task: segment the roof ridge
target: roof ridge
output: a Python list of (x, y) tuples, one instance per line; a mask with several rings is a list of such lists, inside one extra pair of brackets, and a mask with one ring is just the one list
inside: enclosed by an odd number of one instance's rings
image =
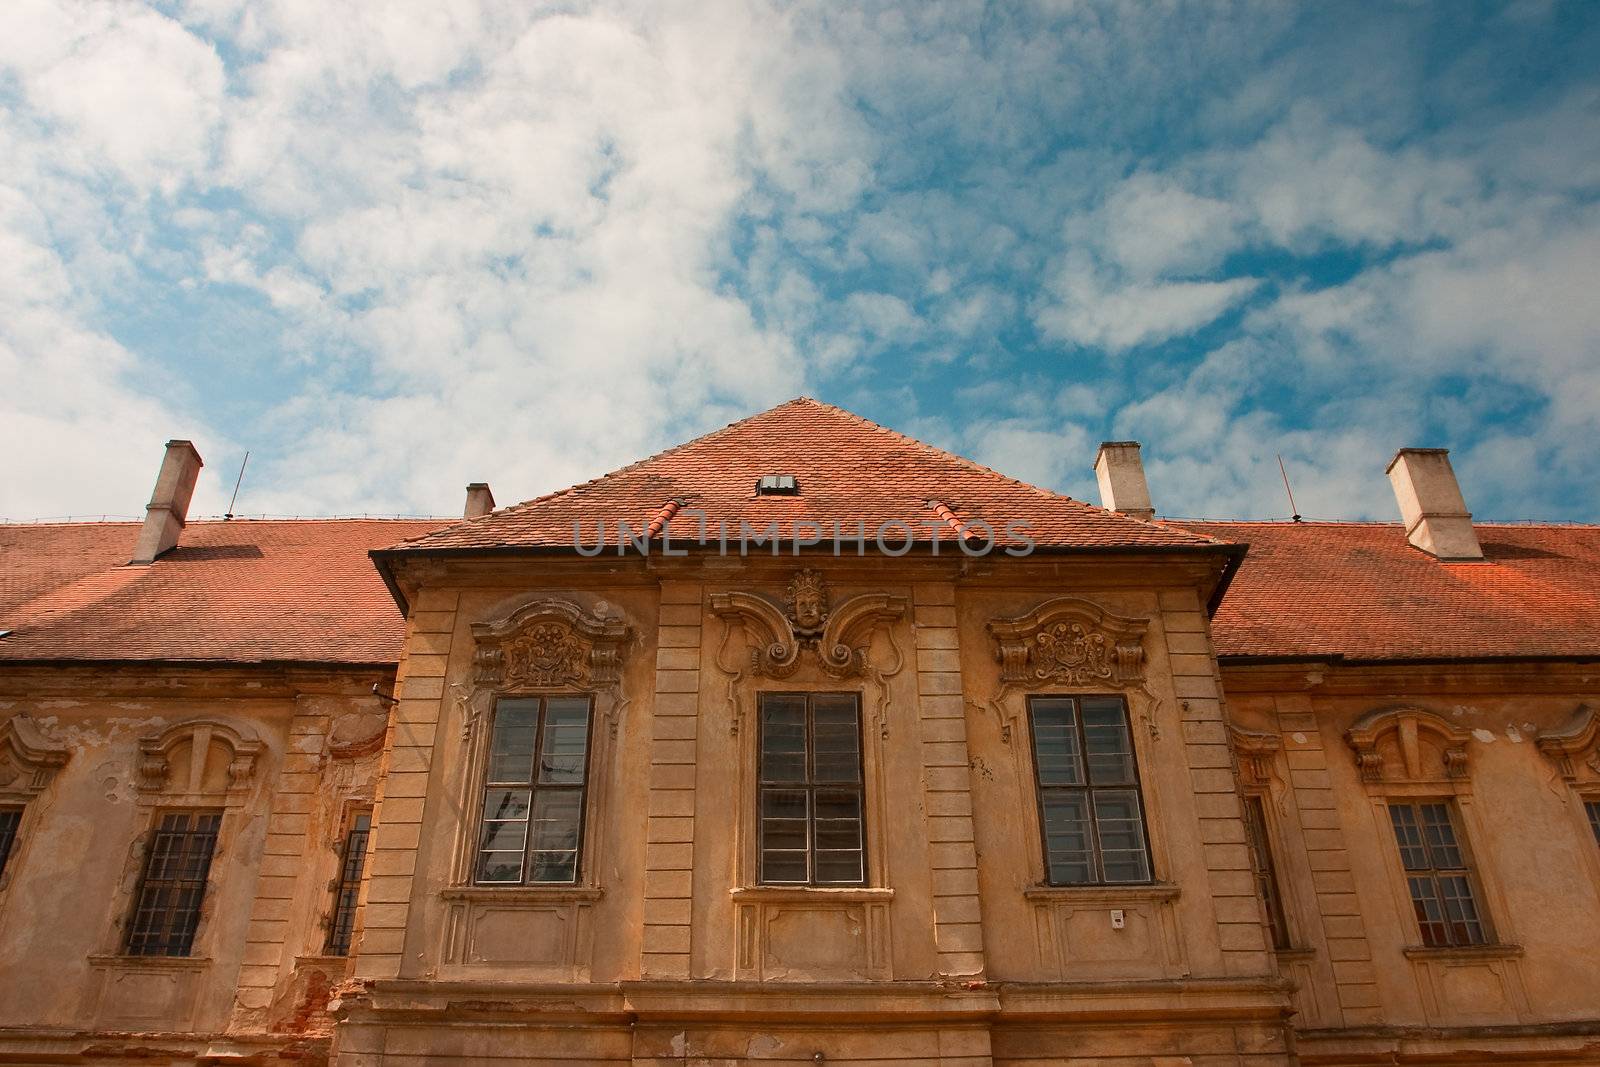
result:
[[(955, 452), (930, 444), (903, 432), (885, 426), (849, 410), (827, 402), (801, 396), (790, 402), (806, 401), (841, 414), (867, 427), (929, 452), (952, 459), (978, 472), (996, 477), (1003, 481), (1030, 491), (1052, 501), (1063, 501), (1123, 520), (1166, 530), (1165, 524), (1152, 520), (1145, 520), (1093, 504), (1012, 476)], [(1218, 543), (1224, 543), (1207, 535), (1199, 535)], [(954, 500), (943, 503), (960, 503)]]

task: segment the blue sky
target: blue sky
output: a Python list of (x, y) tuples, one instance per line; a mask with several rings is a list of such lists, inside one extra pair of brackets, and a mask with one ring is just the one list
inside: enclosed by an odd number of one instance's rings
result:
[(168, 436), (192, 437), (208, 463), (195, 508), (220, 513), (246, 448), (253, 454), (237, 511), (250, 514), (453, 513), (466, 481), (489, 480), (502, 504), (580, 480), (804, 391), (1073, 496), (1095, 500), (1090, 464), (1100, 439), (1141, 439), (1159, 512), (1220, 517), (1287, 516), (1276, 456), (1283, 455), (1308, 518), (1394, 518), (1383, 467), (1400, 445), (1449, 446), (1479, 517), (1600, 520), (1593, 453), (1600, 408), (1600, 4), (950, 3), (333, 4), (317, 0), (78, 3), (13, 0), (0, 10), (0, 435), (11, 464), (0, 488), (0, 517), (138, 513)]

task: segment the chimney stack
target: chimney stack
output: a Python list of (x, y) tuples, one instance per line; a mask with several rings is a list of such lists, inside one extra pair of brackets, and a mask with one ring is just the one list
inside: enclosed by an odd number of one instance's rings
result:
[(468, 484), (465, 506), (463, 514), (463, 519), (472, 519), (486, 515), (494, 510), (495, 502), (488, 483), (477, 482)]
[(164, 457), (131, 564), (148, 564), (176, 545), (186, 522), (187, 513), (200, 469), (203, 465), (202, 458), (189, 440), (172, 440), (167, 443)]
[(1101, 443), (1094, 464), (1102, 506), (1108, 509), (1144, 520), (1153, 519), (1154, 514), (1140, 455), (1140, 444), (1135, 441)]
[(1387, 469), (1411, 544), (1443, 561), (1470, 561), (1484, 558), (1446, 449), (1407, 448), (1399, 451)]

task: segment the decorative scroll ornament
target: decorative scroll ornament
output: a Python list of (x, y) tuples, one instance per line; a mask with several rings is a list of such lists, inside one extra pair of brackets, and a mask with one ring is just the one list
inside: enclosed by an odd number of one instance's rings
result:
[(565, 600), (545, 599), (525, 606), (499, 622), (474, 624), (473, 631), (477, 646), (474, 661), (475, 686), (505, 692), (567, 688), (596, 689), (614, 685), (620, 680), (621, 650), (631, 631), (620, 618), (590, 615), (576, 605)]
[[(873, 667), (869, 657), (872, 634), (905, 616), (908, 605), (904, 597), (881, 593), (858, 594), (830, 607), (826, 579), (813, 567), (798, 570), (789, 583), (782, 607), (766, 597), (748, 592), (716, 593), (710, 597), (711, 611), (724, 621), (724, 632), (717, 664), (730, 678), (729, 700), (731, 729), (737, 733), (740, 717), (736, 693), (737, 682), (747, 675), (777, 679), (787, 678), (799, 669), (804, 651), (815, 655), (818, 666), (833, 679), (867, 677), (879, 682), (900, 672), (904, 658), (894, 644), (895, 663), (888, 669)], [(749, 646), (747, 660), (743, 665), (725, 659), (734, 629), (742, 630)]]
[(1002, 667), (1001, 678), (1003, 685), (1025, 685), (1048, 682), (1072, 686), (1138, 686), (1143, 682), (1145, 657), (1143, 643), (1147, 622), (1116, 616), (1087, 601), (1062, 596), (1045, 602), (1024, 616), (991, 621), (987, 626), (996, 643), (996, 656)]
[[(1469, 775), (1469, 733), (1433, 713), (1414, 706), (1375, 710), (1360, 718), (1346, 733), (1347, 742), (1355, 753), (1361, 778), (1372, 783), (1393, 780), (1425, 781), (1434, 780), (1464, 781)], [(1431, 753), (1437, 753), (1436, 760), (1429, 758)]]
[(1236, 726), (1230, 726), (1230, 741), (1238, 763), (1240, 778), (1248, 785), (1266, 785), (1273, 777), (1273, 768), (1277, 754), (1282, 746), (1281, 738), (1277, 734), (1245, 730)]
[(1595, 776), (1600, 777), (1600, 715), (1591, 707), (1584, 705), (1578, 708), (1566, 726), (1559, 731), (1541, 732), (1537, 739), (1537, 746), (1544, 755), (1555, 763), (1563, 779), (1569, 783), (1576, 782), (1580, 775), (1580, 768), (1586, 768)]
[(42, 792), (56, 772), (67, 762), (71, 752), (67, 746), (49, 736), (43, 728), (25, 713), (18, 713), (0, 724), (0, 794), (29, 797)]
[(995, 643), (994, 654), (1001, 667), (1000, 689), (988, 702), (1000, 722), (1003, 741), (1010, 742), (1018, 713), (1006, 711), (1005, 698), (1015, 691), (1048, 685), (1083, 688), (1126, 688), (1142, 692), (1151, 704), (1145, 724), (1153, 739), (1159, 739), (1158, 712), (1160, 702), (1146, 686), (1144, 640), (1148, 620), (1120, 617), (1091, 602), (1071, 597), (1059, 597), (1045, 601), (1023, 616), (992, 620), (987, 627)]
[(472, 625), (476, 645), (472, 685), (457, 683), (452, 687), (461, 716), (462, 740), (468, 739), (498, 693), (529, 693), (553, 690), (610, 691), (616, 696), (607, 714), (613, 737), (626, 700), (621, 696), (621, 672), (624, 649), (633, 632), (621, 617), (593, 614), (568, 600), (548, 598), (525, 605), (499, 621)]

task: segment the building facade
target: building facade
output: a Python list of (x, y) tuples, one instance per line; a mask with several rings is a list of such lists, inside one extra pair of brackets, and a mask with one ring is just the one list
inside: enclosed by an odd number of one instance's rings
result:
[(199, 455), (175, 441), (145, 523), (0, 529), (0, 1063), (326, 1060), (347, 1066), (471, 1064), (1144, 1064), (1600, 1063), (1600, 555), (1600, 527), (1473, 525), (1442, 453), (1407, 449), (1389, 469), (1405, 524), (1156, 522), (1133, 444), (1109, 443), (1096, 458), (1103, 508), (1047, 493), (804, 398), (575, 488), (503, 509), (475, 485), (463, 522), (185, 522)]

